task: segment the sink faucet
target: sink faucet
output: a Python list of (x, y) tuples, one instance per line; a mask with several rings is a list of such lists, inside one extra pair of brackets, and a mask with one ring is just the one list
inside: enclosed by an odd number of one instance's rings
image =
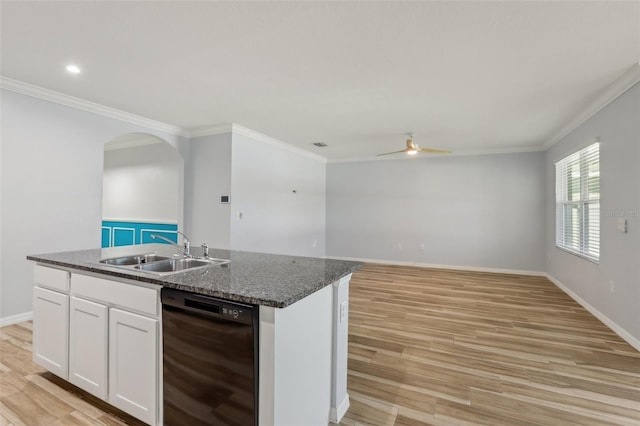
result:
[(183, 237), (183, 245), (181, 246), (175, 243), (171, 240), (163, 236), (155, 234), (152, 234), (150, 237), (153, 239), (157, 239), (155, 238), (161, 239), (169, 243), (170, 244), (175, 245), (182, 249), (182, 250), (185, 255), (186, 256), (190, 256), (190, 241), (188, 237), (180, 231), (175, 231)]

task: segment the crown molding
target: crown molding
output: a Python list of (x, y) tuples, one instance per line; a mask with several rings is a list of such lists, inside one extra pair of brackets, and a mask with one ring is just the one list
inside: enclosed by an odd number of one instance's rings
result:
[(228, 123), (226, 124), (216, 125), (210, 126), (206, 126), (189, 129), (189, 137), (194, 138), (206, 136), (217, 135), (227, 133), (231, 133), (233, 129), (233, 124)]
[(319, 161), (323, 163), (327, 163), (327, 158), (279, 140), (264, 134), (233, 123), (232, 126), (232, 132), (241, 135), (249, 137), (253, 139), (278, 148)]
[(635, 63), (620, 76), (608, 86), (593, 101), (589, 103), (585, 109), (546, 142), (543, 147), (546, 150), (558, 142), (590, 118), (603, 109), (613, 101), (624, 93), (640, 81), (640, 63)]
[(488, 150), (455, 151), (449, 154), (431, 154), (410, 156), (406, 155), (390, 156), (385, 156), (381, 157), (377, 156), (357, 157), (338, 159), (328, 159), (327, 163), (331, 164), (338, 163), (366, 162), (379, 161), (402, 160), (430, 159), (435, 158), (444, 158), (462, 156), (495, 155), (540, 152), (546, 150), (541, 146), (531, 146), (533, 147), (511, 148)]
[(297, 154), (305, 156), (321, 162), (326, 163), (327, 159), (324, 157), (297, 147), (264, 134), (234, 123), (211, 126), (197, 128), (190, 130), (190, 137), (192, 138), (227, 133), (237, 134), (245, 136), (257, 141)]
[(30, 96), (36, 98), (84, 111), (93, 113), (107, 117), (152, 129), (173, 135), (189, 137), (189, 133), (185, 129), (113, 108), (57, 92), (27, 83), (1, 76), (0, 77), (0, 87), (4, 89)]

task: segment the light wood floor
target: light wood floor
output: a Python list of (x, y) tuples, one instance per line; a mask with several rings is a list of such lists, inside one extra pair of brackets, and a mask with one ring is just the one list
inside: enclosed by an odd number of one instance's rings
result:
[(30, 321), (0, 328), (0, 426), (35, 426), (46, 425), (57, 426), (88, 425), (121, 426), (126, 425), (143, 426), (143, 423), (60, 379), (32, 362), (31, 343), (32, 330)]
[[(352, 405), (341, 425), (390, 425), (405, 426), (438, 425), (597, 425), (601, 424), (640, 425), (640, 354), (544, 278), (376, 265), (368, 264), (353, 276), (351, 283), (348, 386)], [(31, 362), (31, 322), (0, 328), (0, 425), (142, 425), (138, 421), (56, 378)]]
[(341, 423), (345, 425), (458, 425), (471, 424), (500, 425), (640, 425), (640, 354), (545, 278), (368, 264), (352, 277), (350, 291), (349, 370), (348, 385), (352, 406)]

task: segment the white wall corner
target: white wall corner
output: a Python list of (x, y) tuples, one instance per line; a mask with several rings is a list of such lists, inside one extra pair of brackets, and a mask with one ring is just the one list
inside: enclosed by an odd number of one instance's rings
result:
[(640, 63), (635, 63), (620, 76), (602, 91), (593, 101), (589, 103), (585, 109), (572, 120), (564, 126), (545, 143), (543, 148), (546, 150), (561, 140), (575, 129), (608, 105), (636, 84), (640, 82)]
[(234, 123), (232, 126), (232, 132), (275, 147), (310, 158), (323, 163), (327, 162), (326, 158), (312, 152), (302, 149), (259, 132), (247, 128)]
[(22, 322), (29, 321), (33, 319), (33, 312), (32, 311), (19, 314), (6, 317), (0, 318), (0, 327), (2, 327)]
[(321, 162), (326, 163), (327, 159), (319, 155), (279, 140), (267, 135), (234, 123), (228, 123), (211, 126), (206, 126), (190, 129), (189, 134), (190, 138), (222, 134), (229, 132), (245, 136), (257, 141), (261, 142), (301, 155), (314, 159)]
[(637, 350), (640, 351), (640, 340), (632, 335), (608, 317), (599, 311), (562, 283), (554, 277), (548, 273), (544, 275), (553, 283), (588, 311), (602, 322), (620, 337)]
[(185, 129), (113, 108), (71, 96), (27, 83), (1, 76), (0, 77), (0, 87), (4, 89), (47, 101), (84, 111), (93, 113), (121, 121), (126, 122), (173, 135), (188, 137), (189, 133)]

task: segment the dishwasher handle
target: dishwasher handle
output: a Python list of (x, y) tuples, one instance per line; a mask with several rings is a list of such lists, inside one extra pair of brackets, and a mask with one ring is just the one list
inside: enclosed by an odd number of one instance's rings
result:
[(182, 311), (195, 313), (213, 318), (217, 318), (249, 325), (253, 323), (254, 306), (240, 303), (226, 301), (226, 300), (198, 294), (171, 289), (162, 288), (161, 293), (161, 301), (164, 309), (169, 306), (173, 309), (177, 309)]

